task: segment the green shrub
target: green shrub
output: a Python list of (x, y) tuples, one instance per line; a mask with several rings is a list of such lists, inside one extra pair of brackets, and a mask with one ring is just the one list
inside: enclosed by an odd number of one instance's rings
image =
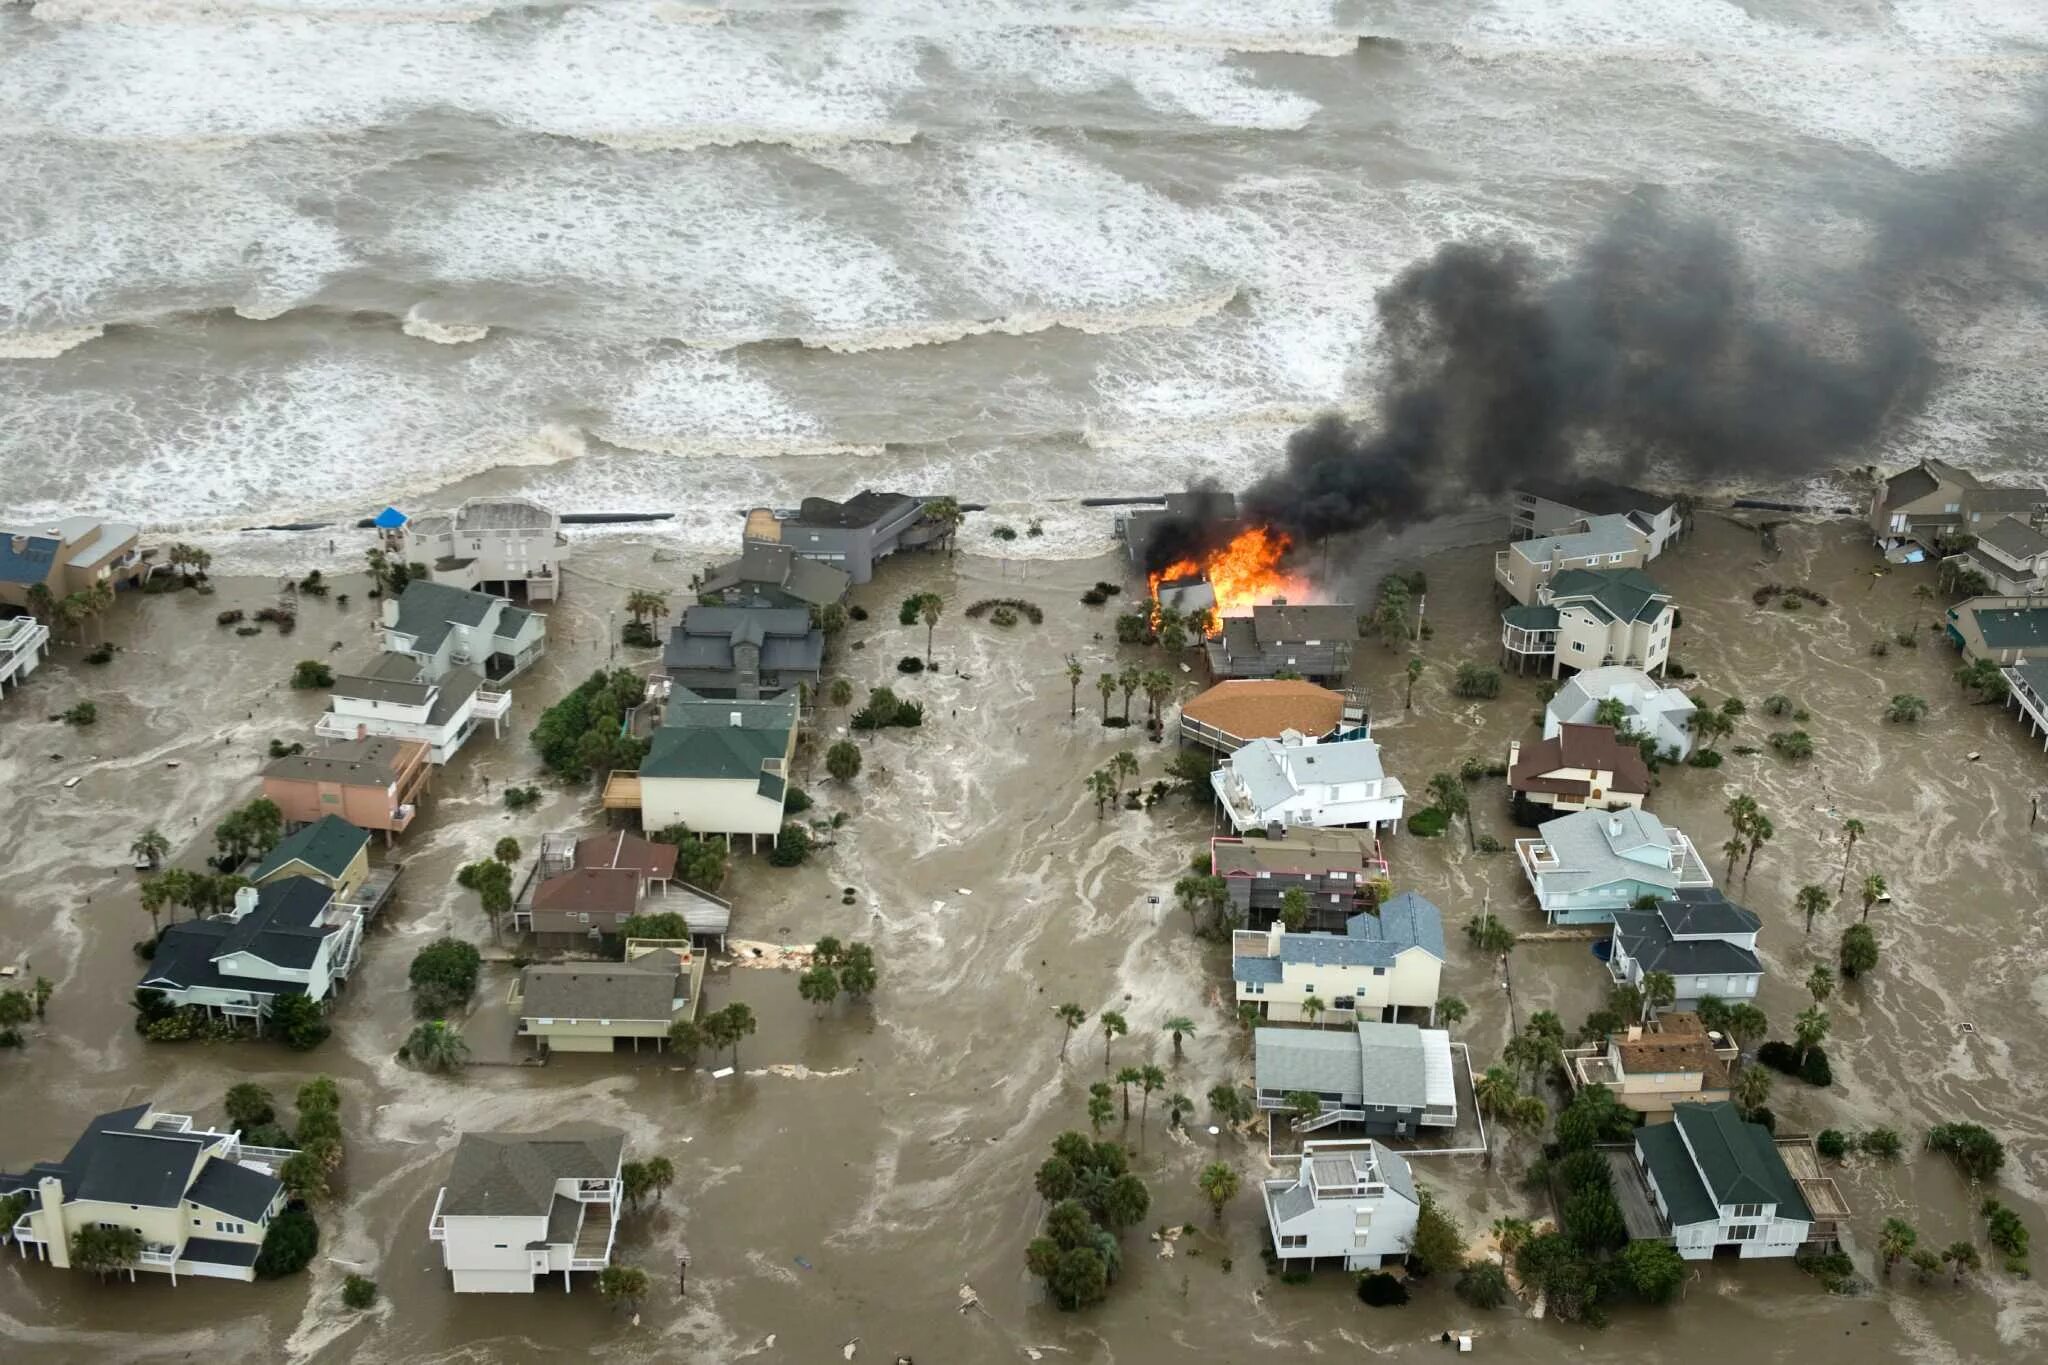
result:
[(1758, 1049), (1756, 1061), (1784, 1075), (1797, 1075), (1799, 1071), (1799, 1059), (1796, 1051), (1791, 1044), (1776, 1040), (1765, 1043)]
[(1820, 1156), (1834, 1160), (1839, 1160), (1845, 1157), (1850, 1149), (1851, 1143), (1849, 1136), (1838, 1130), (1828, 1128), (1823, 1130), (1816, 1136), (1816, 1148)]
[(261, 1278), (274, 1278), (297, 1273), (307, 1265), (318, 1251), (319, 1237), (317, 1225), (309, 1213), (298, 1209), (287, 1209), (273, 1219), (254, 1264), (255, 1273)]
[(331, 1031), (322, 1008), (318, 1003), (303, 995), (294, 994), (278, 996), (270, 1007), (269, 1024), (273, 1034), (289, 1048), (296, 1051), (308, 1051), (325, 1041)]
[(97, 708), (95, 702), (89, 701), (80, 701), (62, 713), (61, 719), (65, 724), (78, 728), (89, 727), (97, 722)]
[(1489, 1260), (1475, 1260), (1466, 1265), (1455, 1285), (1457, 1296), (1474, 1308), (1488, 1310), (1499, 1307), (1510, 1298), (1510, 1289), (1504, 1268), (1499, 1264)]
[(1686, 759), (1687, 765), (1700, 769), (1718, 769), (1724, 761), (1723, 756), (1718, 750), (1696, 750)]
[(1864, 1154), (1887, 1160), (1898, 1158), (1903, 1148), (1902, 1139), (1896, 1130), (1880, 1126), (1862, 1135), (1858, 1144)]
[(374, 1304), (378, 1296), (378, 1288), (376, 1282), (360, 1275), (351, 1273), (344, 1280), (342, 1296), (345, 1306), (357, 1310), (369, 1309)]
[(533, 785), (507, 787), (503, 794), (503, 804), (508, 810), (519, 811), (539, 803), (542, 797), (541, 790)]
[(809, 832), (800, 823), (790, 822), (783, 825), (769, 856), (770, 865), (781, 867), (793, 867), (802, 864), (809, 856), (812, 846)]
[(896, 665), (896, 669), (900, 674), (913, 675), (925, 671), (925, 661), (919, 656), (912, 655), (899, 658)]
[(651, 624), (638, 620), (626, 623), (621, 630), (621, 643), (629, 647), (650, 648), (659, 646), (660, 641)]
[(1817, 1045), (1807, 1051), (1801, 1061), (1798, 1073), (1802, 1080), (1813, 1086), (1825, 1088), (1832, 1084), (1831, 1066), (1823, 1049)]
[(298, 661), (290, 680), (292, 689), (303, 690), (330, 688), (335, 684), (333, 670), (323, 661), (309, 659)]
[(1501, 670), (1494, 666), (1467, 661), (1460, 664), (1456, 671), (1452, 691), (1458, 697), (1468, 699), (1490, 699), (1498, 696), (1502, 682)]
[(1498, 839), (1488, 833), (1477, 836), (1476, 843), (1477, 851), (1484, 854), (1496, 854), (1504, 851), (1504, 847)]
[(1450, 822), (1450, 816), (1434, 805), (1425, 807), (1409, 816), (1406, 823), (1410, 833), (1419, 837), (1435, 837), (1444, 833)]

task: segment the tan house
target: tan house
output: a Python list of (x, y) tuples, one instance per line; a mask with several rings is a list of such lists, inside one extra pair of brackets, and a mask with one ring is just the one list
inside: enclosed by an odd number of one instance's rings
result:
[(1676, 1012), (1660, 1016), (1646, 1025), (1632, 1025), (1619, 1037), (1610, 1038), (1605, 1044), (1567, 1050), (1564, 1059), (1574, 1089), (1595, 1084), (1604, 1085), (1622, 1105), (1645, 1115), (1649, 1122), (1668, 1121), (1676, 1105), (1729, 1100), (1732, 1071), (1740, 1051), (1723, 1036), (1708, 1033), (1696, 1013)]
[(2048, 489), (1989, 486), (1968, 471), (1930, 458), (1887, 478), (1875, 489), (1867, 522), (1878, 548), (1896, 563), (1922, 562), (1937, 553), (1937, 544), (1965, 535), (1980, 537), (2007, 516), (2037, 530), (2048, 513)]
[(1580, 519), (1559, 532), (1513, 542), (1495, 555), (1495, 582), (1519, 604), (1534, 605), (1539, 591), (1559, 574), (1570, 569), (1594, 570), (1644, 567), (1650, 557), (1650, 534), (1623, 515), (1606, 515)]
[(30, 590), (40, 584), (56, 601), (104, 582), (115, 587), (131, 585), (146, 577), (151, 567), (137, 547), (139, 527), (88, 516), (71, 516), (48, 522), (0, 527), (0, 604), (28, 607)]
[(20, 1195), (29, 1202), (8, 1231), (23, 1255), (34, 1255), (60, 1268), (71, 1269), (73, 1238), (82, 1230), (101, 1226), (139, 1232), (143, 1250), (126, 1269), (131, 1282), (140, 1270), (166, 1274), (174, 1285), (179, 1275), (252, 1281), (257, 1255), (273, 1217), (285, 1207), (285, 1193), (274, 1171), (294, 1151), (245, 1146), (237, 1133), (196, 1129), (190, 1116), (161, 1112), (147, 1103), (97, 1116), (61, 1161), (37, 1163), (21, 1174), (0, 1173), (0, 1196)]
[[(1256, 1003), (1268, 1020), (1333, 1024), (1397, 1020), (1400, 1010), (1426, 1011), (1433, 1024), (1445, 952), (1440, 911), (1429, 900), (1413, 892), (1402, 892), (1371, 913), (1352, 915), (1342, 935), (1317, 932), (1290, 933), (1277, 920), (1267, 931), (1243, 930), (1233, 933), (1233, 973), (1238, 1004)], [(1311, 997), (1322, 1004), (1313, 1019), (1302, 1008)]]
[(337, 815), (327, 815), (285, 837), (263, 860), (251, 878), (259, 886), (293, 877), (305, 877), (330, 887), (341, 901), (350, 901), (369, 878), (369, 835)]
[(1521, 672), (1531, 662), (1548, 667), (1552, 677), (1609, 666), (1620, 666), (1662, 676), (1668, 658), (1675, 615), (1671, 595), (1638, 570), (1618, 567), (1598, 570), (1567, 569), (1535, 589), (1535, 603), (1508, 607), (1503, 613), (1502, 642), (1503, 660)]
[(275, 759), (264, 769), (262, 795), (278, 805), (287, 824), (312, 824), (334, 814), (358, 829), (383, 831), (387, 842), (414, 822), (434, 771), (425, 742), (373, 737), (338, 742), (310, 752)]
[(1518, 804), (1538, 808), (1525, 823), (1535, 823), (1556, 813), (1641, 806), (1649, 788), (1649, 774), (1638, 745), (1619, 736), (1609, 725), (1562, 724), (1557, 735), (1526, 746), (1519, 740), (1511, 741), (1508, 753), (1508, 785)]
[(793, 693), (770, 700), (709, 700), (677, 686), (672, 693), (637, 775), (615, 773), (605, 793), (607, 809), (628, 805), (640, 808), (643, 829), (657, 831), (679, 823), (702, 835), (748, 836), (751, 847), (765, 834), (772, 842), (782, 828), (790, 767), (793, 760), (799, 725), (797, 699)]
[(539, 1051), (612, 1052), (620, 1039), (630, 1039), (636, 1052), (644, 1039), (662, 1047), (674, 1022), (696, 1017), (705, 961), (687, 942), (628, 940), (625, 962), (540, 964), (527, 966), (512, 987), (507, 1001), (518, 1022), (518, 1036), (531, 1039)]

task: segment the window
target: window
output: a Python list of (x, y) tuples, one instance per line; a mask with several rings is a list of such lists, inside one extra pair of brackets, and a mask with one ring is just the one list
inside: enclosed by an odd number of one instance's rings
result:
[(1384, 977), (1387, 973), (1386, 967), (1373, 967), (1373, 975), (1376, 977)]
[(1584, 652), (1585, 648), (1585, 644), (1581, 641), (1574, 641), (1571, 648), (1576, 652)]
[(1608, 554), (1607, 561), (1609, 564), (1619, 563), (1625, 558), (1623, 554), (1616, 553)]
[(501, 1244), (494, 1244), (494, 1249), (508, 1249), (508, 1244), (499, 1243)]
[(217, 1232), (234, 1234), (239, 1235), (245, 1233), (246, 1229), (244, 1223), (222, 1220), (216, 1220), (214, 1227)]
[(1738, 1219), (1755, 1219), (1763, 1216), (1763, 1205), (1751, 1203), (1732, 1206), (1731, 1218)]
[(1727, 1240), (1738, 1241), (1745, 1241), (1758, 1239), (1763, 1229), (1757, 1224), (1736, 1224), (1725, 1228)]
[(1306, 1235), (1283, 1235), (1281, 1242), (1283, 1249), (1290, 1249), (1305, 1248), (1308, 1240)]

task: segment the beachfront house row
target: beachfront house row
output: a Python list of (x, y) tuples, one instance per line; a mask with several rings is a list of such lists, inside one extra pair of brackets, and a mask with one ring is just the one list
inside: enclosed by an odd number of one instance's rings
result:
[(590, 1123), (568, 1123), (534, 1133), (462, 1133), (446, 1184), (438, 1193), (429, 1224), (429, 1239), (441, 1243), (444, 1263), (457, 1293), (533, 1293), (540, 1277), (560, 1273), (565, 1293), (574, 1271), (600, 1272), (610, 1261), (621, 1206), (624, 1135), (617, 1129)]
[(1987, 485), (1970, 472), (1937, 460), (1926, 459), (1883, 480), (1874, 491), (1868, 521), (1876, 545), (1893, 563), (1921, 562), (1941, 553), (1963, 535), (1980, 536), (2006, 516), (2039, 530), (2048, 513), (2048, 490)]
[(63, 1269), (72, 1268), (73, 1239), (83, 1230), (105, 1226), (139, 1233), (143, 1249), (126, 1269), (132, 1282), (138, 1272), (166, 1273), (175, 1285), (180, 1275), (253, 1282), (255, 1261), (273, 1217), (283, 1210), (287, 1199), (276, 1172), (293, 1150), (246, 1146), (238, 1133), (196, 1129), (190, 1116), (159, 1111), (144, 1103), (97, 1116), (61, 1161), (39, 1162), (20, 1173), (0, 1173), (0, 1196), (19, 1195), (28, 1203), (9, 1230), (20, 1251)]
[(930, 548), (947, 541), (954, 529), (925, 516), (928, 499), (905, 494), (865, 490), (843, 502), (821, 497), (805, 497), (796, 509), (755, 508), (747, 514), (742, 543), (786, 546), (800, 556), (822, 562), (844, 571), (855, 585), (871, 581), (877, 561), (901, 549)]
[(398, 597), (386, 597), (382, 604), (383, 646), (386, 652), (410, 656), (419, 664), (422, 681), (440, 682), (458, 667), (477, 667), (487, 682), (502, 683), (526, 670), (546, 652), (546, 618), (504, 598), (428, 581), (412, 580)]
[(1558, 534), (1594, 517), (1621, 516), (1644, 540), (1645, 558), (1653, 561), (1685, 528), (1683, 506), (1677, 498), (1596, 479), (1564, 484), (1543, 480), (1526, 480), (1510, 490), (1509, 540), (1518, 541)]
[(1249, 615), (1224, 617), (1216, 634), (1207, 639), (1205, 648), (1212, 676), (1218, 680), (1237, 678), (1272, 678), (1285, 673), (1316, 682), (1340, 682), (1349, 666), (1358, 635), (1357, 608), (1347, 605), (1292, 605), (1277, 603), (1255, 606)]
[(49, 653), (51, 637), (48, 627), (34, 615), (0, 618), (0, 698), (4, 698), (10, 688), (18, 688)]
[(1235, 679), (1219, 682), (1184, 703), (1179, 710), (1179, 739), (1228, 756), (1255, 738), (1276, 739), (1288, 731), (1323, 738), (1344, 737), (1341, 731), (1369, 732), (1365, 710), (1340, 693), (1300, 679)]
[(1644, 810), (1628, 809), (1617, 811), (1582, 811), (1543, 823), (1537, 838), (1516, 839), (1515, 853), (1545, 915), (1554, 924), (1609, 924), (1617, 911), (1627, 910), (1645, 896), (1668, 897), (1685, 887), (1712, 887), (1711, 877), (1688, 837)]
[(136, 584), (149, 575), (152, 565), (137, 547), (140, 527), (89, 516), (70, 516), (43, 522), (20, 522), (0, 527), (0, 606), (27, 608), (31, 602), (30, 589), (41, 585), (55, 602), (104, 582), (117, 589)]
[(615, 775), (607, 788), (606, 805), (638, 807), (643, 829), (655, 832), (680, 823), (699, 835), (746, 836), (753, 848), (765, 834), (772, 842), (781, 830), (799, 723), (795, 694), (768, 701), (706, 700), (678, 687), (673, 691), (637, 775)]
[(553, 510), (531, 499), (512, 495), (470, 498), (453, 511), (405, 519), (396, 534), (404, 562), (425, 564), (432, 582), (464, 590), (508, 590), (521, 586), (528, 602), (551, 600), (558, 595), (562, 572), (568, 558), (569, 540), (560, 532), (560, 518)]
[(1412, 1245), (1420, 1209), (1419, 1196), (1406, 1158), (1373, 1140), (1363, 1146), (1305, 1143), (1295, 1177), (1263, 1180), (1261, 1190), (1273, 1252), (1284, 1263), (1312, 1266), (1323, 1259), (1338, 1259), (1347, 1271), (1367, 1270), (1404, 1259)]
[(1649, 771), (1637, 744), (1623, 740), (1610, 726), (1564, 724), (1556, 736), (1525, 746), (1520, 740), (1510, 741), (1507, 759), (1509, 785), (1519, 823), (1534, 823), (1547, 816), (1589, 809), (1616, 809), (1641, 806), (1649, 789)]
[[(1358, 1019), (1396, 1020), (1401, 1010), (1426, 1011), (1433, 1025), (1445, 950), (1440, 911), (1431, 902), (1411, 890), (1390, 898), (1375, 914), (1362, 911), (1350, 917), (1343, 934), (1289, 931), (1277, 921), (1267, 930), (1238, 930), (1233, 934), (1232, 963), (1237, 1004), (1257, 1004), (1263, 1017), (1276, 1021), (1347, 1025)], [(1302, 1008), (1311, 998), (1319, 1003), (1313, 1018)]]
[(1704, 1260), (1725, 1254), (1746, 1259), (1793, 1256), (1815, 1238), (1816, 1216), (1768, 1128), (1741, 1119), (1732, 1103), (1719, 1101), (1678, 1106), (1671, 1122), (1646, 1125), (1635, 1130), (1633, 1157), (1678, 1253), (1685, 1259)]
[(802, 686), (817, 689), (824, 656), (824, 633), (812, 621), (808, 609), (800, 607), (734, 607), (692, 606), (672, 628), (663, 653), (663, 667), (672, 683), (701, 697), (753, 700), (778, 696)]
[(1494, 556), (1495, 583), (1519, 604), (1535, 604), (1539, 591), (1567, 569), (1641, 569), (1649, 558), (1647, 533), (1623, 515), (1587, 517), (1558, 531), (1514, 541)]
[(332, 889), (342, 900), (351, 900), (369, 878), (369, 834), (336, 814), (325, 815), (285, 836), (261, 861), (249, 879), (258, 887), (296, 877), (308, 878)]
[(359, 961), (366, 907), (338, 896), (333, 887), (307, 876), (290, 876), (237, 890), (232, 910), (220, 916), (182, 921), (164, 927), (137, 988), (159, 992), (171, 1007), (199, 1006), (212, 1015), (255, 1021), (258, 1031), (279, 997), (300, 994), (318, 1003), (331, 999)]
[(710, 566), (696, 585), (700, 603), (713, 606), (741, 607), (756, 606), (808, 609), (825, 607), (843, 600), (853, 581), (844, 568), (800, 555), (789, 545), (749, 540), (737, 558)]
[(262, 772), (262, 795), (277, 804), (287, 825), (312, 824), (332, 814), (359, 828), (384, 832), (387, 845), (416, 819), (434, 774), (426, 743), (392, 738), (360, 738), (327, 744), (318, 749), (269, 760)]
[(511, 692), (483, 687), (480, 675), (470, 666), (454, 666), (434, 679), (417, 659), (405, 654), (383, 653), (361, 670), (339, 675), (329, 695), (328, 708), (315, 723), (315, 733), (323, 738), (347, 740), (377, 737), (418, 741), (426, 745), (428, 761), (438, 766), (450, 762), (482, 722), (490, 722), (495, 736), (502, 736), (504, 720), (511, 708)]
[(2004, 668), (2031, 660), (2048, 658), (2048, 601), (2032, 596), (1980, 596), (1951, 606), (1946, 613), (1946, 634), (1950, 642), (1970, 661), (1989, 659)]
[(1572, 569), (1558, 573), (1548, 584), (1538, 587), (1534, 604), (1510, 606), (1502, 614), (1503, 660), (1521, 672), (1528, 663), (1548, 666), (1552, 677), (1562, 676), (1567, 668), (1576, 671), (1618, 666), (1661, 674), (1669, 658), (1674, 613), (1671, 596), (1638, 570), (1621, 568), (1596, 570)]
[(2007, 515), (1977, 531), (1975, 544), (1951, 557), (1958, 569), (1975, 571), (1983, 576), (1989, 593), (2002, 596), (2025, 596), (2048, 592), (2048, 538), (2035, 526)]
[(540, 964), (525, 966), (511, 988), (508, 1001), (520, 1037), (530, 1039), (539, 1052), (612, 1052), (621, 1039), (630, 1039), (635, 1052), (645, 1040), (657, 1049), (665, 1044), (672, 1024), (696, 1016), (706, 959), (688, 944), (637, 940), (628, 940), (625, 961)]
[(1672, 976), (1675, 986), (1674, 1006), (1689, 1010), (1707, 995), (1733, 1002), (1754, 1000), (1765, 968), (1755, 949), (1761, 917), (1733, 902), (1713, 886), (1685, 886), (1646, 910), (1627, 909), (1615, 911), (1607, 965), (1615, 984), (1641, 987), (1647, 973), (1662, 972)]
[(1287, 891), (1300, 890), (1306, 899), (1308, 915), (1301, 929), (1343, 932), (1354, 915), (1373, 908), (1390, 875), (1378, 838), (1368, 831), (1348, 829), (1276, 828), (1259, 837), (1222, 837), (1211, 839), (1211, 873), (1223, 880), (1232, 922), (1254, 930), (1263, 930), (1278, 920)]
[(1660, 754), (1674, 753), (1681, 759), (1690, 753), (1692, 744), (1691, 719), (1696, 708), (1692, 698), (1678, 688), (1664, 686), (1639, 669), (1619, 666), (1586, 670), (1567, 679), (1544, 709), (1543, 737), (1546, 741), (1557, 738), (1566, 724), (1596, 724), (1602, 701), (1619, 702), (1623, 720), (1618, 730), (1627, 737), (1652, 737)]
[(1211, 773), (1211, 786), (1236, 831), (1273, 827), (1368, 827), (1376, 832), (1394, 830), (1402, 817), (1406, 794), (1403, 784), (1383, 771), (1378, 743), (1365, 737), (1321, 742), (1289, 730), (1278, 740), (1256, 739), (1239, 748)]
[(1640, 1114), (1649, 1122), (1663, 1122), (1678, 1105), (1729, 1100), (1733, 1069), (1740, 1049), (1719, 1034), (1707, 1032), (1696, 1013), (1676, 1011), (1659, 1015), (1644, 1024), (1633, 1024), (1603, 1042), (1564, 1050), (1566, 1076), (1575, 1090), (1593, 1085), (1604, 1086), (1619, 1104)]
[(1258, 1107), (1269, 1112), (1290, 1108), (1290, 1096), (1305, 1093), (1318, 1096), (1320, 1114), (1294, 1123), (1293, 1131), (1302, 1135), (1342, 1123), (1358, 1126), (1370, 1136), (1414, 1136), (1427, 1127), (1454, 1127), (1457, 1120), (1457, 1092), (1448, 1033), (1409, 1024), (1360, 1021), (1345, 1029), (1259, 1027), (1254, 1034), (1254, 1080)]

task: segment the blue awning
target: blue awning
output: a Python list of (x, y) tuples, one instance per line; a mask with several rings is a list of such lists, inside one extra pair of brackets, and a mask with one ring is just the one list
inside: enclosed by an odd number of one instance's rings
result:
[(404, 526), (408, 520), (407, 516), (394, 507), (388, 506), (374, 518), (374, 523), (377, 527), (385, 529), (394, 529)]

